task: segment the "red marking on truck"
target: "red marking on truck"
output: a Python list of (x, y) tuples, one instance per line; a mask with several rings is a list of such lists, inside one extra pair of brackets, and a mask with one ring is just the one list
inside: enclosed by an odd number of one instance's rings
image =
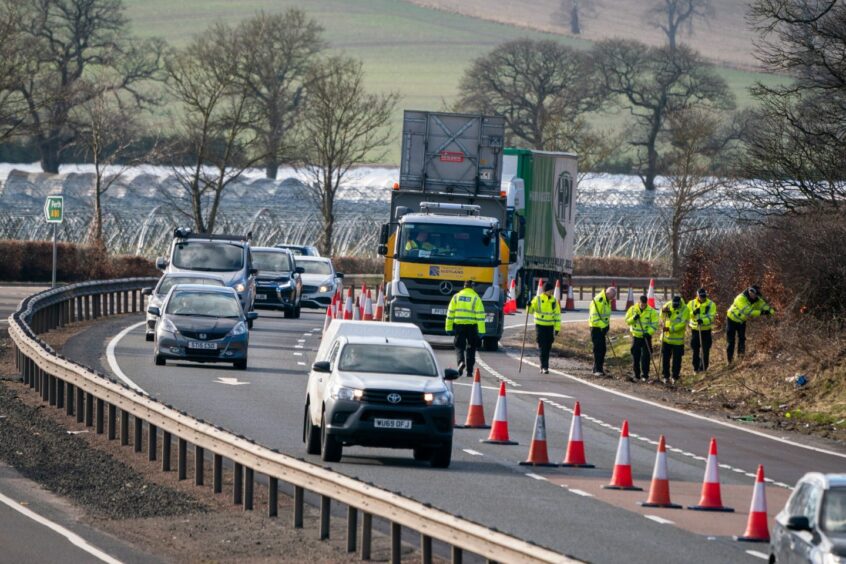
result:
[(464, 161), (464, 153), (460, 152), (441, 151), (439, 157), (440, 155), (440, 161), (447, 162), (460, 163)]

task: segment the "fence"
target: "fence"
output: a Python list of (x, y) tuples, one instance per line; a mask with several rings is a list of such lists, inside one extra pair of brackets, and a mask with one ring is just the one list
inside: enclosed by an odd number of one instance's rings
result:
[[(194, 480), (197, 485), (205, 484), (204, 463), (207, 453), (213, 457), (212, 487), (215, 494), (223, 493), (224, 460), (230, 460), (233, 474), (232, 501), (247, 510), (253, 510), (256, 473), (263, 473), (268, 479), (268, 517), (277, 517), (279, 483), (286, 482), (294, 489), (293, 526), (301, 529), (304, 524), (304, 502), (306, 491), (320, 496), (319, 538), (329, 538), (332, 500), (347, 506), (347, 551), (359, 553), (363, 560), (370, 560), (373, 516), (390, 522), (391, 562), (400, 562), (402, 527), (419, 532), (422, 562), (429, 563), (433, 557), (433, 539), (450, 545), (453, 562), (461, 562), (465, 551), (491, 560), (511, 562), (573, 562), (568, 557), (371, 485), (259, 445), (249, 439), (193, 417), (59, 355), (37, 335), (73, 322), (144, 310), (144, 299), (140, 290), (155, 283), (151, 277), (100, 282), (88, 282), (45, 291), (22, 301), (20, 307), (9, 319), (9, 333), (14, 343), (16, 364), (25, 384), (39, 392), (43, 401), (90, 427), (125, 446), (130, 444), (130, 418), (134, 452), (142, 452), (145, 427), (149, 460), (157, 460), (160, 434), (162, 471), (170, 471), (172, 443), (177, 442), (177, 473), (180, 480), (188, 479), (188, 447), (194, 445)], [(359, 512), (361, 516), (360, 535), (358, 524)]]

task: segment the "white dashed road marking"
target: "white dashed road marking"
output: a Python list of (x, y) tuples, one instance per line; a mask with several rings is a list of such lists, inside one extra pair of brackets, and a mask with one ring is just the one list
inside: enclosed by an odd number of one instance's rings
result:
[(543, 481), (548, 481), (546, 477), (533, 473), (525, 473), (526, 476), (536, 480)]
[(668, 524), (673, 525), (674, 523), (673, 521), (654, 515), (647, 515), (649, 514), (643, 516), (647, 518), (660, 524)]
[(501, 381), (505, 382), (509, 385), (513, 387), (520, 387), (521, 385), (513, 380), (503, 375), (494, 369), (492, 367), (482, 360), (477, 358), (477, 363), (484, 369), (489, 373)]
[(746, 550), (745, 552), (750, 555), (764, 560), (768, 560), (769, 559), (768, 555), (758, 551), (752, 550)]
[(472, 449), (461, 449), (466, 453), (475, 456), (484, 456), (483, 453), (476, 451)]
[(566, 489), (571, 493), (584, 497), (593, 497), (593, 495), (583, 490), (578, 489), (574, 488), (569, 488), (565, 486), (561, 486)]

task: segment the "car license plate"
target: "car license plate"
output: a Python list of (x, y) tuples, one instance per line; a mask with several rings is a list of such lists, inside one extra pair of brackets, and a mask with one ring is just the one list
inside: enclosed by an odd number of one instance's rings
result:
[(188, 349), (211, 350), (218, 350), (218, 344), (214, 342), (190, 341), (189, 340), (188, 345)]
[(267, 295), (263, 294), (256, 294), (255, 299), (258, 301), (267, 300)]
[(382, 418), (374, 418), (374, 428), (401, 429), (412, 429), (412, 421), (410, 420), (384, 419)]
[(432, 314), (435, 315), (441, 315), (446, 316), (447, 314), (447, 309), (445, 308), (433, 308), (432, 310)]

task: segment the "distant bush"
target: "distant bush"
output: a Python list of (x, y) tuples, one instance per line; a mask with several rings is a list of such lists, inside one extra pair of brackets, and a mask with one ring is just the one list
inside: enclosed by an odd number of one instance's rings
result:
[(655, 263), (649, 261), (622, 257), (602, 257), (576, 256), (574, 263), (574, 276), (608, 276), (631, 277), (655, 277), (664, 274)]
[(346, 274), (381, 274), (384, 270), (384, 259), (380, 257), (363, 257), (339, 256), (333, 258), (332, 261), (336, 271)]
[[(142, 257), (121, 255), (111, 256), (102, 248), (60, 242), (57, 246), (57, 280), (64, 282), (76, 282), (90, 280), (146, 276), (156, 276), (158, 272), (151, 261)], [(52, 275), (52, 241), (43, 241), (0, 240), (0, 280), (22, 282), (50, 282)]]

